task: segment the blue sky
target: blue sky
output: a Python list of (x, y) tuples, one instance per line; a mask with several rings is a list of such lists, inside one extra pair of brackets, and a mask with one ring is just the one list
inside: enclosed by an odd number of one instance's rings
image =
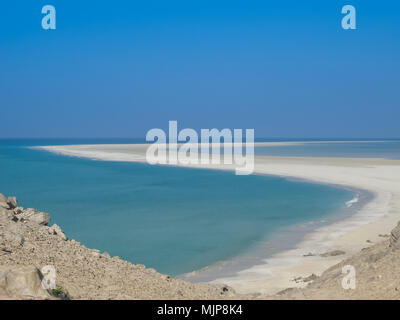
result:
[[(400, 4), (396, 1), (285, 0), (281, 1), (208, 1), (160, 1), (115, 1), (6, 0), (0, 6), (0, 137), (144, 137), (149, 129), (157, 127), (166, 128), (169, 120), (177, 120), (180, 128), (254, 128), (257, 137), (400, 137)], [(341, 25), (341, 7), (346, 4), (355, 5), (357, 12), (357, 30), (342, 30)], [(41, 27), (41, 7), (47, 4), (54, 5), (57, 11), (57, 29), (44, 31)]]

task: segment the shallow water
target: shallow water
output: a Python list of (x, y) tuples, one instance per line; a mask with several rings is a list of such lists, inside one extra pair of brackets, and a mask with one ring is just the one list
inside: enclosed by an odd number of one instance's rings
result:
[(144, 264), (161, 272), (176, 275), (200, 269), (222, 260), (228, 260), (257, 247), (261, 243), (274, 238), (280, 231), (299, 224), (328, 217), (346, 207), (346, 202), (353, 198), (353, 192), (335, 187), (263, 176), (237, 176), (230, 172), (157, 166), (136, 163), (106, 162), (63, 156), (40, 150), (30, 149), (26, 146), (83, 143), (127, 143), (133, 141), (121, 140), (38, 140), (0, 140), (0, 192), (18, 197), (22, 206), (36, 208), (51, 213), (53, 223), (59, 224), (69, 237), (78, 240), (90, 248), (96, 248), (136, 263)]

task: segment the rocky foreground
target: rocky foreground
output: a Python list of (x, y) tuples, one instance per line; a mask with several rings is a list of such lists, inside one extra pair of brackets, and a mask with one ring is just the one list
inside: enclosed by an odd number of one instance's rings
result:
[[(97, 250), (87, 248), (73, 239), (68, 239), (60, 227), (56, 225), (48, 226), (51, 218), (49, 214), (32, 209), (26, 209), (19, 207), (16, 197), (6, 197), (0, 193), (0, 299), (221, 299), (232, 298), (235, 294), (231, 288), (224, 286), (213, 286), (205, 284), (193, 284), (164, 275), (142, 265), (136, 265), (105, 253), (101, 253)], [(54, 266), (56, 273), (56, 287), (45, 290), (42, 285), (43, 275), (41, 271), (43, 266)]]
[[(287, 289), (272, 297), (266, 297), (269, 299), (305, 299), (309, 300), (328, 299), (400, 299), (400, 223), (392, 230), (390, 235), (381, 235), (385, 240), (367, 247), (355, 255), (328, 269), (319, 276), (313, 275), (303, 280), (310, 283), (303, 289), (293, 288)], [(355, 289), (344, 289), (342, 285), (343, 280), (350, 273), (344, 273), (341, 269), (346, 266), (354, 266), (355, 275)]]

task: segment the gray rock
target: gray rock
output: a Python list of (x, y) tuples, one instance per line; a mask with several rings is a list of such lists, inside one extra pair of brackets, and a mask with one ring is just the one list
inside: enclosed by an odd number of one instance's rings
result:
[(13, 211), (5, 209), (6, 208), (0, 207), (0, 222), (3, 219), (12, 219), (14, 216)]
[(336, 256), (345, 254), (345, 252), (341, 250), (332, 250), (334, 251), (330, 251), (322, 254), (319, 256), (323, 257)]
[(0, 201), (0, 207), (7, 209), (10, 209), (10, 207), (8, 203), (3, 201)]
[(41, 212), (31, 208), (29, 208), (19, 215), (20, 216), (19, 219), (31, 221), (40, 225), (46, 225), (50, 222), (51, 218), (49, 214), (44, 212)]
[(18, 215), (24, 212), (24, 208), (22, 207), (18, 207), (14, 208), (14, 212), (17, 216)]
[(40, 225), (46, 225), (50, 222), (51, 218), (49, 214), (44, 212), (37, 212), (37, 213), (33, 215), (28, 219), (31, 221), (35, 222)]
[(0, 194), (0, 202), (7, 202), (7, 198), (1, 193)]
[(43, 289), (41, 281), (43, 277), (39, 270), (33, 266), (24, 267), (18, 266), (0, 266), (0, 299), (51, 299), (51, 296), (47, 290)]
[(312, 274), (309, 276), (303, 279), (303, 282), (310, 282), (315, 280), (319, 277), (313, 273), (314, 274)]
[(314, 256), (316, 255), (310, 252), (308, 253), (303, 255), (303, 257), (307, 257)]
[(15, 197), (8, 197), (7, 202), (9, 205), (11, 209), (13, 209), (17, 207), (18, 207), (18, 205), (17, 198)]
[(396, 249), (400, 248), (400, 240), (399, 242), (400, 236), (400, 221), (397, 226), (391, 231), (390, 238), (390, 247)]

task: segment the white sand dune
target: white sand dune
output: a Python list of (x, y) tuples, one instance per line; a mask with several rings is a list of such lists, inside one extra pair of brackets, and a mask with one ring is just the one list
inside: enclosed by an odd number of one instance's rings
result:
[[(305, 285), (292, 281), (294, 277), (308, 276), (313, 273), (319, 275), (326, 269), (369, 245), (366, 241), (376, 242), (381, 239), (378, 235), (389, 233), (400, 218), (400, 160), (353, 158), (320, 158), (255, 156), (255, 173), (303, 179), (319, 183), (324, 183), (367, 190), (374, 194), (374, 198), (356, 213), (347, 219), (319, 229), (307, 235), (305, 239), (297, 245), (296, 249), (280, 253), (266, 260), (261, 264), (242, 271), (236, 275), (228, 278), (222, 278), (215, 281), (225, 283), (236, 289), (240, 293), (253, 293), (272, 294), (286, 288)], [(145, 153), (148, 145), (72, 145), (70, 146), (48, 146), (39, 148), (64, 155), (109, 161), (122, 161), (145, 162)], [(345, 255), (330, 257), (302, 257), (309, 252), (320, 253), (336, 249), (346, 251)], [(191, 165), (191, 167), (228, 170), (234, 170), (234, 165)], [(262, 146), (288, 144), (280, 143), (262, 143)], [(290, 142), (290, 145), (303, 143), (299, 142), (294, 143)], [(254, 145), (260, 146), (258, 142)]]

